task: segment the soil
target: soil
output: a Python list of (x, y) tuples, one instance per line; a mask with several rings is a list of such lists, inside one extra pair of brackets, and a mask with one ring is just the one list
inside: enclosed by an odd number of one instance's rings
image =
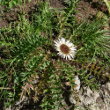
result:
[(18, 16), (20, 13), (24, 13), (27, 14), (35, 7), (38, 2), (38, 0), (33, 0), (29, 3), (25, 3), (27, 4), (21, 6), (17, 6), (7, 11), (6, 7), (1, 7), (0, 16), (1, 14), (0, 18), (1, 16), (0, 23), (0, 28), (3, 27), (7, 26), (9, 23), (14, 22), (18, 20)]
[[(15, 7), (7, 11), (5, 7), (1, 7), (0, 16), (1, 14), (0, 19), (0, 28), (3, 27), (4, 27), (11, 23), (12, 22), (14, 22), (18, 20), (18, 15), (22, 13), (24, 13), (28, 15), (28, 16), (26, 16), (28, 19), (29, 14), (34, 8), (35, 10), (36, 5), (38, 4), (39, 0), (33, 0), (29, 3), (27, 3), (24, 5)], [(76, 16), (79, 22), (80, 21), (90, 19), (94, 18), (94, 16), (99, 12), (97, 11), (101, 11), (107, 14), (108, 12), (106, 6), (101, 2), (97, 2), (100, 0), (81, 0), (78, 5), (77, 10), (78, 11), (76, 15)], [(66, 7), (64, 5), (64, 0), (62, 3), (62, 0), (50, 0), (50, 6), (54, 8), (62, 8)], [(41, 0), (44, 1), (48, 1), (46, 0)]]

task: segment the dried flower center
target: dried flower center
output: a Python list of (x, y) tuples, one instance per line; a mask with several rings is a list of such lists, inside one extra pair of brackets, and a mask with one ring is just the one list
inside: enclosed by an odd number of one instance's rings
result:
[(60, 46), (60, 50), (65, 54), (68, 54), (70, 51), (69, 47), (67, 45), (63, 44)]

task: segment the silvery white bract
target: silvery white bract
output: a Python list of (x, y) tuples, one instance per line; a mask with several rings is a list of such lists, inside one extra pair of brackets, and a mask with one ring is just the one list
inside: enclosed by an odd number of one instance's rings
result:
[(63, 38), (59, 38), (58, 40), (54, 41), (55, 45), (55, 48), (57, 52), (58, 50), (58, 55), (61, 56), (61, 57), (66, 59), (67, 60), (71, 60), (75, 57), (76, 49), (75, 45), (68, 40), (66, 40)]

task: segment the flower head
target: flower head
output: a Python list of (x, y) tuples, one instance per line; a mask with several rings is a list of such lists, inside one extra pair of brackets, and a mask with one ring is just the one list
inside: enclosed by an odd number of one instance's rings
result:
[(73, 43), (72, 43), (68, 40), (63, 39), (65, 38), (61, 38), (59, 39), (55, 41), (54, 40), (56, 50), (58, 51), (58, 55), (61, 56), (61, 57), (67, 59), (65, 60), (69, 59), (67, 60), (72, 60), (74, 57), (76, 52), (76, 48)]

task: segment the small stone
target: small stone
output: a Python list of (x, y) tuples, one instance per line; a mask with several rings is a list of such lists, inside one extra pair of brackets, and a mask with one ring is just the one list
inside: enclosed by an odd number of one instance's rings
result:
[(74, 90), (79, 91), (80, 87), (80, 80), (78, 76), (75, 76), (75, 82), (74, 82), (76, 86), (75, 85)]

